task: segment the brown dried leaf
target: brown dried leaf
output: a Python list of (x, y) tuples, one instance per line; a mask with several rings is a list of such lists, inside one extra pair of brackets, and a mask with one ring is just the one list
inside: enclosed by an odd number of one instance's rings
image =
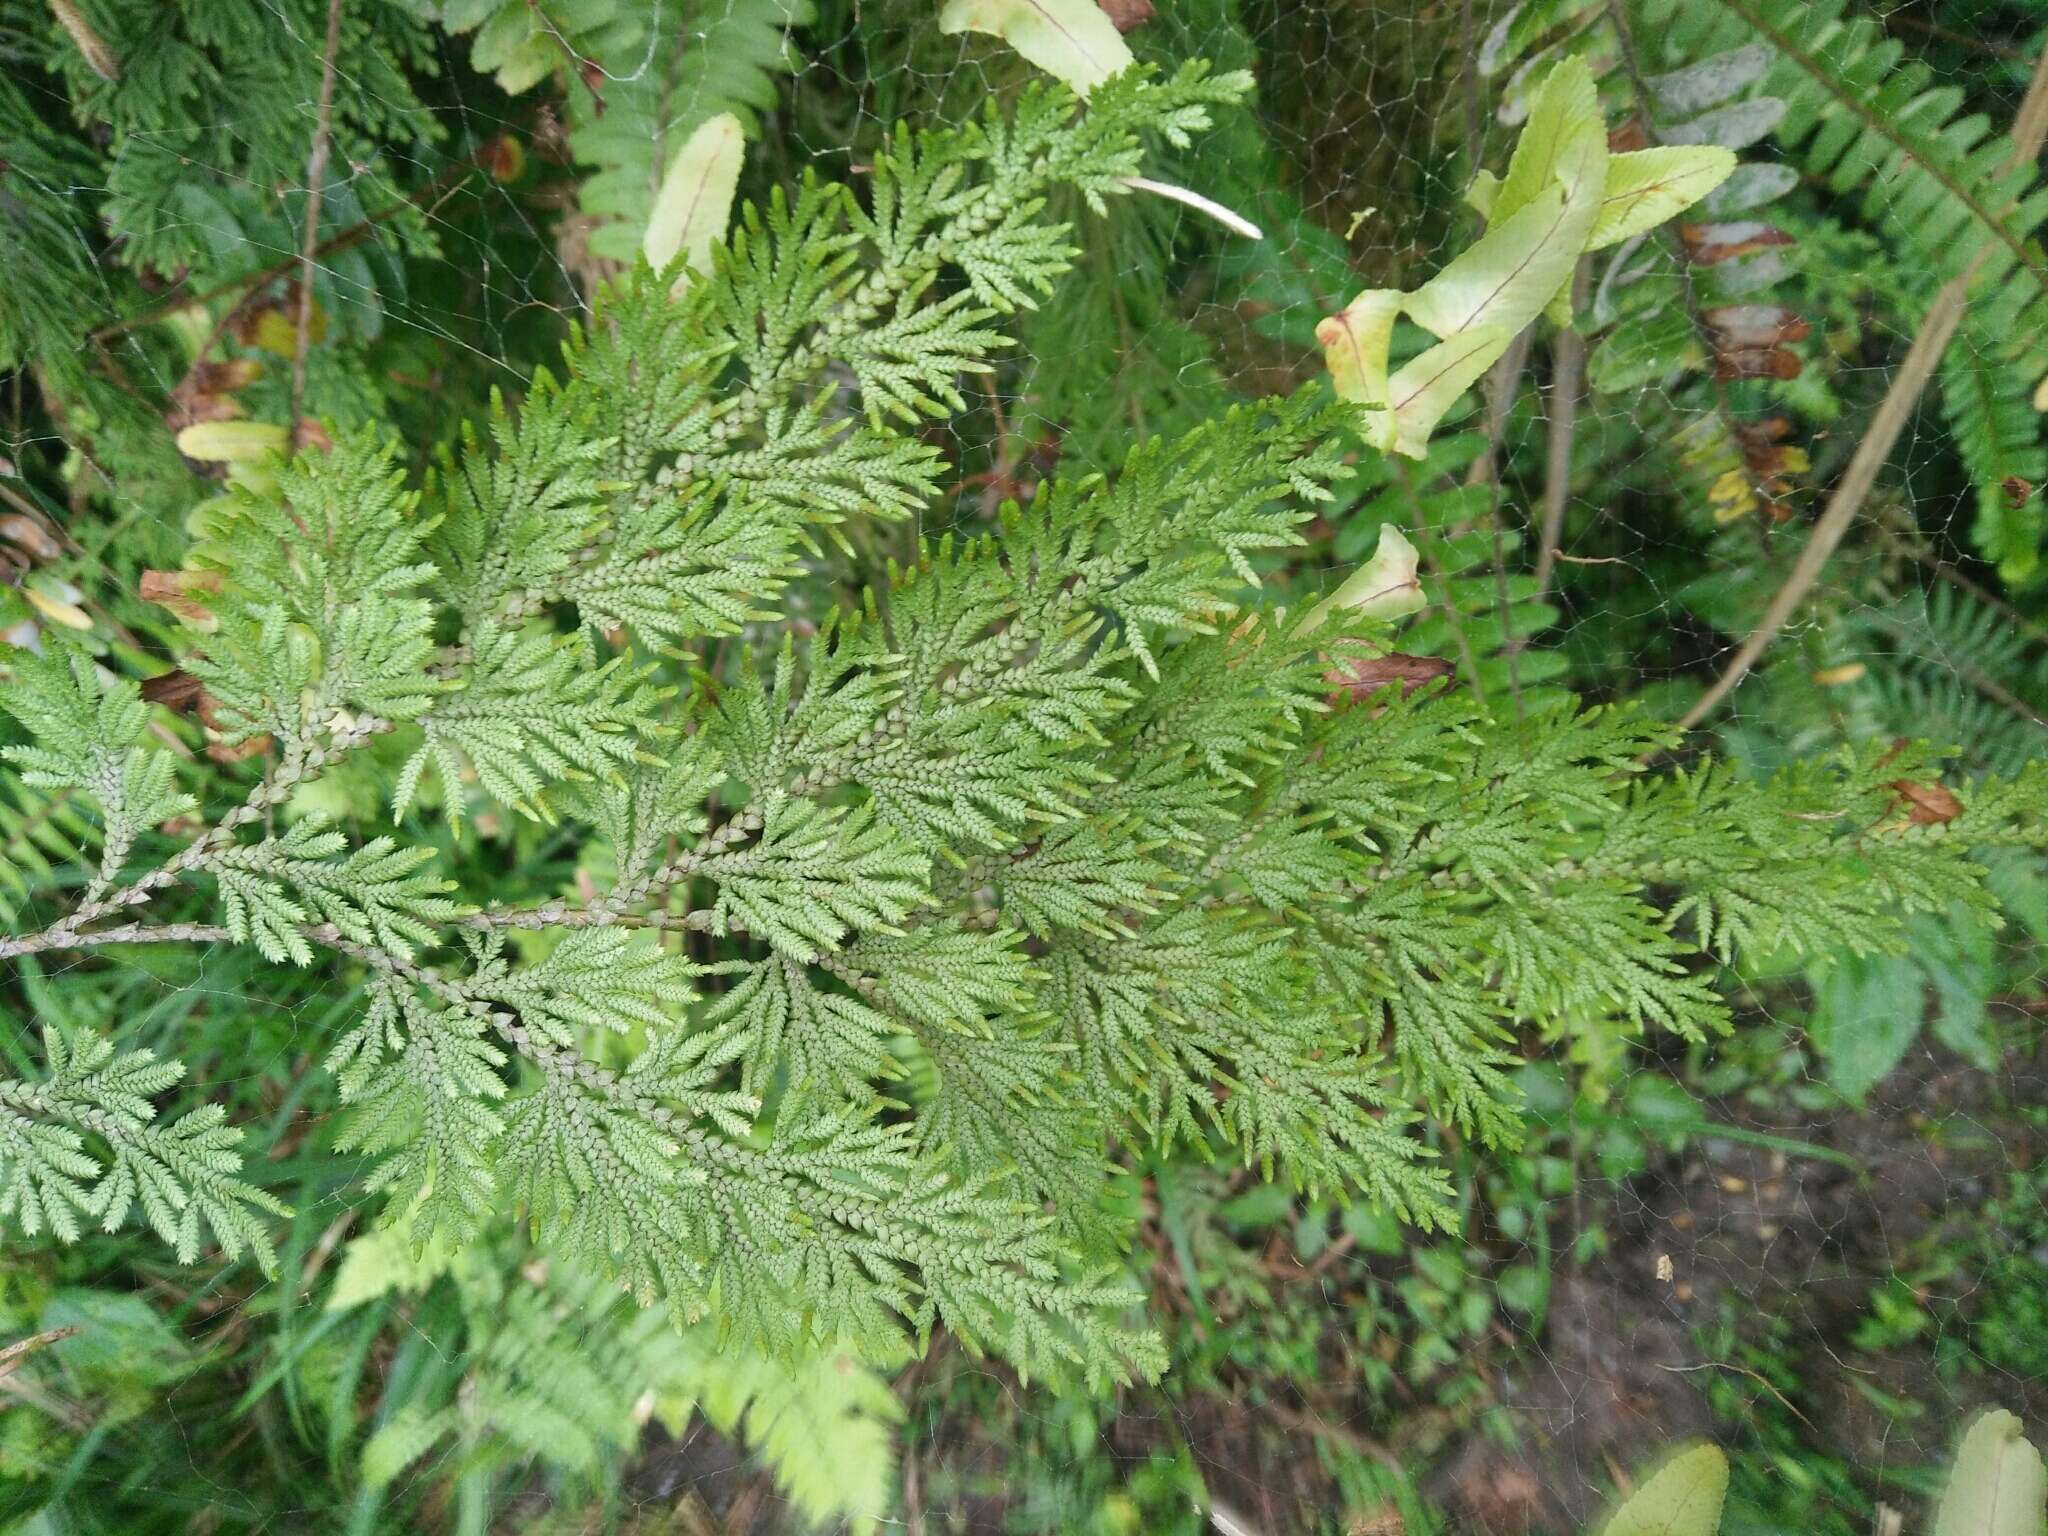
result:
[(1765, 249), (1793, 244), (1793, 237), (1780, 229), (1757, 221), (1744, 221), (1680, 225), (1678, 231), (1688, 261), (1695, 265), (1710, 265)]
[(1702, 320), (1714, 331), (1718, 344), (1732, 347), (1749, 348), (1775, 347), (1802, 340), (1811, 334), (1811, 324), (1789, 307), (1770, 304), (1722, 305), (1702, 311)]
[(178, 713), (195, 713), (201, 708), (203, 691), (197, 677), (180, 669), (175, 669), (143, 681), (140, 686), (140, 696), (147, 702), (161, 705)]
[(232, 764), (270, 751), (275, 742), (272, 734), (263, 733), (232, 745), (220, 740), (220, 723), (213, 698), (202, 690), (197, 701), (197, 712), (210, 740), (204, 752), (209, 759), (224, 764)]
[(1939, 783), (1927, 784), (1905, 779), (1889, 782), (1887, 787), (1893, 790), (1906, 802), (1909, 823), (1913, 825), (1945, 824), (1954, 820), (1964, 812), (1964, 806), (1952, 792)]
[(196, 596), (220, 593), (223, 578), (219, 572), (170, 571), (147, 569), (141, 573), (137, 591), (143, 601), (163, 606), (189, 623), (210, 628), (213, 622), (212, 611)]
[(170, 393), (163, 419), (173, 434), (195, 424), (239, 419), (245, 412), (233, 395), (263, 373), (262, 363), (252, 357), (195, 363)]
[(1340, 657), (1325, 675), (1325, 682), (1349, 691), (1353, 700), (1365, 700), (1391, 684), (1400, 683), (1404, 698), (1437, 679), (1455, 675), (1452, 663), (1441, 658), (1390, 652), (1378, 655)]
[(1797, 376), (1803, 365), (1802, 359), (1787, 348), (1741, 348), (1716, 351), (1715, 378), (1724, 382), (1747, 378), (1769, 378), (1788, 380)]
[(1609, 130), (1608, 147), (1611, 154), (1629, 153), (1650, 147), (1650, 142), (1640, 118), (1631, 117)]
[(1127, 34), (1151, 20), (1157, 12), (1150, 0), (1098, 0), (1099, 7), (1120, 33)]
[(524, 147), (516, 136), (508, 133), (500, 136), (484, 148), (479, 157), (480, 163), (493, 180), (502, 184), (517, 180), (524, 168), (526, 159)]
[(61, 545), (40, 520), (21, 513), (0, 514), (0, 538), (17, 547), (30, 563), (55, 559), (61, 552)]
[(104, 81), (115, 82), (121, 78), (121, 66), (119, 58), (98, 34), (73, 0), (49, 0), (50, 10), (69, 36), (90, 68)]

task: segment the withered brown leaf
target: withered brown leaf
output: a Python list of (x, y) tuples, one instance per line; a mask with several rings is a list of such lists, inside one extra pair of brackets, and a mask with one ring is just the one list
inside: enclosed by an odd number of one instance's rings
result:
[(1897, 793), (1906, 806), (1909, 824), (1914, 825), (1947, 824), (1963, 814), (1964, 806), (1954, 793), (1939, 783), (1923, 783), (1907, 779), (1888, 782), (1887, 787)]
[(1400, 683), (1404, 698), (1437, 679), (1453, 676), (1455, 669), (1452, 663), (1441, 658), (1390, 652), (1377, 655), (1364, 655), (1339, 658), (1325, 675), (1325, 681), (1349, 692), (1354, 700), (1364, 700), (1391, 684)]
[(1706, 224), (1686, 224), (1678, 226), (1678, 233), (1688, 261), (1695, 265), (1711, 265), (1768, 248), (1794, 244), (1794, 238), (1784, 231), (1758, 221), (1745, 220)]

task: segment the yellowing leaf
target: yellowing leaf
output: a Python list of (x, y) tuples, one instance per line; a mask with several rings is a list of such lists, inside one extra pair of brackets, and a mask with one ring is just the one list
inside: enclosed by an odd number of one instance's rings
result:
[(694, 131), (673, 160), (656, 195), (643, 240), (643, 253), (655, 271), (665, 271), (680, 253), (683, 261), (671, 292), (680, 295), (689, 285), (692, 273), (709, 273), (712, 250), (726, 233), (744, 152), (744, 133), (738, 118), (728, 111), (709, 118)]
[(326, 1312), (340, 1312), (393, 1292), (421, 1293), (449, 1269), (454, 1256), (447, 1240), (438, 1233), (417, 1253), (407, 1234), (393, 1228), (376, 1228), (347, 1242), (336, 1277), (325, 1306)]
[(1492, 220), (1502, 181), (1488, 170), (1480, 169), (1464, 196), (1464, 201), (1483, 219)]
[(1582, 59), (1569, 56), (1554, 67), (1531, 99), (1529, 117), (1517, 141), (1508, 172), (1495, 197), (1492, 219), (1506, 220), (1554, 186), (1560, 190), (1568, 207), (1576, 212), (1594, 205), (1605, 183), (1607, 155), (1605, 130), (1591, 73)]
[(1431, 432), (1460, 397), (1506, 350), (1515, 332), (1498, 325), (1478, 325), (1418, 355), (1390, 379), (1389, 390), (1392, 414), (1387, 420), (1390, 440), (1375, 445), (1410, 457), (1423, 457)]
[(1381, 408), (1387, 406), (1389, 354), (1393, 326), (1404, 302), (1404, 295), (1396, 290), (1377, 289), (1360, 292), (1342, 311), (1319, 322), (1316, 332), (1339, 399)]
[[(1479, 172), (1466, 199), (1489, 223), (1482, 237), (1409, 295), (1369, 289), (1317, 328), (1338, 397), (1378, 410), (1363, 426), (1367, 442), (1383, 451), (1421, 456), (1430, 433), (1458, 398), (1505, 350), (1511, 340), (1546, 311), (1558, 325), (1570, 325), (1572, 277), (1582, 255), (1596, 243), (1611, 243), (1676, 213), (1725, 179), (1733, 160), (1720, 148), (1685, 148), (1610, 157), (1593, 77), (1582, 59), (1567, 58), (1552, 69), (1530, 97), (1530, 109), (1504, 180)], [(1393, 320), (1403, 312), (1442, 343), (1418, 356), (1390, 380), (1386, 375)]]
[(1591, 217), (1568, 207), (1560, 190), (1554, 187), (1490, 227), (1482, 237), (1408, 298), (1407, 313), (1422, 327), (1445, 341), (1474, 326), (1499, 326), (1511, 337), (1532, 322), (1571, 277)]
[(1318, 624), (1334, 610), (1346, 609), (1371, 618), (1394, 618), (1418, 611), (1425, 601), (1418, 577), (1419, 556), (1414, 544), (1394, 525), (1382, 524), (1373, 558), (1353, 572), (1339, 587), (1310, 611), (1310, 624)]
[(284, 452), (287, 442), (287, 432), (283, 426), (240, 420), (229, 420), (194, 424), (177, 433), (176, 446), (186, 457), (200, 461), (233, 463), (260, 458), (267, 454)]
[(33, 576), (21, 589), (29, 604), (48, 621), (75, 630), (84, 631), (92, 629), (92, 619), (74, 600), (81, 594), (68, 583), (56, 582), (47, 584)]
[(1705, 197), (1729, 177), (1737, 164), (1734, 153), (1717, 145), (1656, 147), (1609, 157), (1600, 209), (1586, 250), (1602, 249), (1655, 227)]
[(1716, 523), (1728, 523), (1747, 515), (1754, 510), (1756, 505), (1749, 479), (1744, 469), (1738, 466), (1722, 471), (1709, 486), (1708, 497), (1714, 508)]
[(969, 30), (1001, 37), (1028, 61), (1064, 82), (1080, 97), (1132, 64), (1133, 55), (1115, 26), (1093, 0), (947, 0), (940, 14), (939, 31), (950, 35)]
[(1631, 1494), (1600, 1531), (1602, 1536), (1716, 1536), (1728, 1481), (1728, 1468), (1724, 1454), (1712, 1444), (1700, 1444), (1673, 1457)]
[(1966, 1431), (1935, 1516), (1932, 1536), (2040, 1536), (2048, 1513), (2048, 1476), (2040, 1453), (2024, 1436), (2021, 1421), (2005, 1410), (1990, 1410), (1977, 1417)]
[[(290, 357), (295, 355), (297, 348), (296, 306), (289, 315), (279, 308), (273, 306), (261, 309), (246, 330), (245, 341), (281, 356)], [(316, 301), (309, 312), (308, 341), (319, 343), (325, 339), (327, 327), (324, 311)]]
[(1592, 75), (1582, 60), (1570, 57), (1554, 67), (1532, 98), (1530, 116), (1517, 142), (1506, 179), (1495, 186), (1476, 181), (1472, 194), (1488, 204), (1489, 228), (1484, 236), (1416, 293), (1407, 311), (1416, 321), (1444, 340), (1472, 325), (1501, 325), (1513, 336), (1569, 291), (1572, 271), (1600, 214), (1609, 158)]

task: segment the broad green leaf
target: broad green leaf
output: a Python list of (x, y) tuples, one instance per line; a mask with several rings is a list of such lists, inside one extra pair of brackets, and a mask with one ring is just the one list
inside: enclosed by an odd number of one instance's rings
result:
[(1910, 955), (1843, 956), (1814, 979), (1815, 1003), (1808, 1034), (1823, 1063), (1828, 1082), (1850, 1100), (1860, 1103), (1871, 1087), (1890, 1074), (1918, 1036), (1925, 1010), (1923, 971)]
[(683, 261), (672, 291), (678, 295), (687, 288), (693, 274), (709, 273), (712, 251), (726, 233), (744, 152), (744, 134), (738, 118), (728, 111), (707, 119), (691, 134), (669, 167), (654, 202), (643, 241), (643, 253), (654, 270), (665, 271), (680, 253)]
[(1612, 156), (1608, 162), (1602, 201), (1586, 250), (1598, 250), (1647, 231), (1701, 200), (1724, 182), (1736, 167), (1734, 153), (1717, 146), (1665, 146)]
[(1976, 1418), (1965, 1433), (1935, 1516), (1932, 1536), (2040, 1536), (2048, 1520), (2048, 1476), (2039, 1450), (2024, 1437), (2022, 1422), (2010, 1412), (1990, 1409)]
[(1586, 374), (1592, 387), (1605, 394), (1666, 382), (1705, 365), (1708, 358), (1688, 315), (1681, 308), (1666, 306), (1626, 317), (1593, 349)]
[(94, 1384), (151, 1385), (172, 1381), (189, 1368), (192, 1350), (181, 1335), (139, 1294), (102, 1289), (68, 1288), (53, 1293), (37, 1319), (40, 1331), (75, 1330), (71, 1335), (50, 1345), (50, 1356)]
[(1724, 102), (1763, 77), (1775, 57), (1772, 49), (1762, 43), (1753, 43), (1716, 54), (1672, 72), (1651, 77), (1644, 82), (1660, 116), (1673, 119), (1690, 117)]
[(1131, 65), (1134, 57), (1115, 26), (1093, 0), (948, 0), (940, 14), (940, 32), (950, 35), (969, 30), (1001, 37), (1028, 61), (1059, 79), (1084, 99), (1094, 88)]
[(1626, 1499), (1601, 1530), (1601, 1536), (1716, 1536), (1728, 1481), (1728, 1464), (1719, 1447), (1703, 1443), (1675, 1455)]

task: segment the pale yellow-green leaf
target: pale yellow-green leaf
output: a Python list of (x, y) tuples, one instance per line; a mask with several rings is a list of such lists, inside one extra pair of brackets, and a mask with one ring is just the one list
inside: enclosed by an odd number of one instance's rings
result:
[(1492, 172), (1482, 169), (1477, 172), (1471, 185), (1465, 193), (1464, 200), (1482, 219), (1492, 219), (1502, 183)]
[(450, 1267), (454, 1252), (438, 1237), (430, 1241), (418, 1255), (403, 1232), (396, 1228), (377, 1228), (358, 1236), (347, 1243), (324, 1309), (338, 1312), (393, 1292), (422, 1293)]
[(1572, 302), (1572, 279), (1568, 277), (1546, 305), (1542, 314), (1555, 326), (1561, 329), (1570, 327), (1574, 313)]
[(77, 603), (83, 594), (76, 586), (46, 573), (31, 573), (20, 589), (32, 607), (48, 621), (74, 630), (85, 631), (92, 628), (92, 619)]
[(1536, 318), (1571, 275), (1591, 219), (1566, 205), (1560, 189), (1553, 187), (1520, 209), (1491, 225), (1482, 237), (1409, 297), (1406, 313), (1430, 333), (1446, 341), (1475, 326), (1499, 327), (1512, 337)]
[(890, 1426), (902, 1413), (886, 1375), (847, 1353), (832, 1350), (793, 1363), (726, 1348), (712, 1353), (695, 1385), (697, 1404), (705, 1419), (724, 1434), (741, 1433), (749, 1449), (774, 1469), (780, 1492), (816, 1523), (851, 1519), (854, 1531), (868, 1531), (890, 1508), (894, 1454)]
[(1495, 195), (1492, 219), (1504, 221), (1556, 186), (1570, 210), (1596, 205), (1605, 183), (1607, 154), (1605, 129), (1591, 72), (1583, 60), (1573, 55), (1557, 63), (1531, 98), (1529, 117), (1520, 134), (1506, 176)]
[(1515, 333), (1502, 325), (1474, 325), (1457, 336), (1423, 352), (1394, 375), (1389, 384), (1393, 428), (1392, 451), (1415, 458), (1423, 457), (1430, 434), (1461, 395), (1501, 357)]
[(1737, 162), (1733, 152), (1716, 145), (1663, 146), (1609, 156), (1600, 209), (1586, 248), (1595, 251), (1640, 234), (1666, 221), (1712, 192), (1732, 173)]
[(738, 118), (728, 111), (709, 118), (694, 131), (673, 160), (656, 195), (643, 240), (643, 254), (656, 271), (666, 270), (679, 254), (683, 260), (672, 291), (679, 294), (687, 287), (693, 273), (709, 273), (712, 250), (726, 234), (744, 152), (744, 133)]
[(367, 1487), (378, 1490), (392, 1481), (454, 1427), (458, 1421), (452, 1408), (429, 1412), (415, 1404), (406, 1403), (365, 1441), (359, 1459), (361, 1475)]
[(1131, 65), (1134, 56), (1116, 28), (1094, 0), (947, 0), (940, 14), (939, 31), (950, 35), (969, 30), (1001, 37), (1029, 62), (1064, 82), (1078, 95), (1086, 98), (1093, 88)]
[(2048, 1478), (2040, 1451), (2024, 1437), (2022, 1421), (2005, 1410), (1989, 1410), (1976, 1417), (1964, 1435), (1935, 1517), (1932, 1536), (2040, 1536), (2048, 1522)]
[(233, 463), (257, 459), (274, 452), (280, 453), (286, 448), (287, 432), (283, 426), (242, 420), (199, 422), (177, 433), (176, 446), (186, 457), (200, 461)]
[(1389, 351), (1394, 323), (1404, 303), (1404, 295), (1397, 290), (1377, 289), (1363, 291), (1340, 312), (1321, 321), (1315, 329), (1339, 399), (1378, 408), (1388, 404)]
[(1626, 1499), (1601, 1530), (1601, 1536), (1716, 1536), (1728, 1482), (1727, 1460), (1717, 1446), (1701, 1443), (1672, 1457)]
[[(1407, 296), (1370, 289), (1317, 329), (1339, 398), (1374, 408), (1362, 431), (1374, 448), (1419, 456), (1435, 426), (1461, 395), (1540, 314), (1570, 325), (1572, 276), (1586, 250), (1627, 237), (1674, 215), (1719, 184), (1733, 164), (1725, 149), (1685, 147), (1610, 157), (1592, 73), (1583, 60), (1572, 56), (1554, 66), (1530, 96), (1528, 114), (1504, 180), (1479, 172), (1465, 198), (1489, 223), (1483, 237)], [(1440, 341), (1389, 380), (1387, 357), (1396, 313), (1404, 313)]]
[(1340, 586), (1310, 611), (1310, 626), (1318, 625), (1334, 610), (1348, 610), (1366, 617), (1388, 619), (1415, 612), (1425, 605), (1419, 578), (1419, 552), (1400, 529), (1390, 524), (1381, 524), (1373, 557), (1349, 576)]

